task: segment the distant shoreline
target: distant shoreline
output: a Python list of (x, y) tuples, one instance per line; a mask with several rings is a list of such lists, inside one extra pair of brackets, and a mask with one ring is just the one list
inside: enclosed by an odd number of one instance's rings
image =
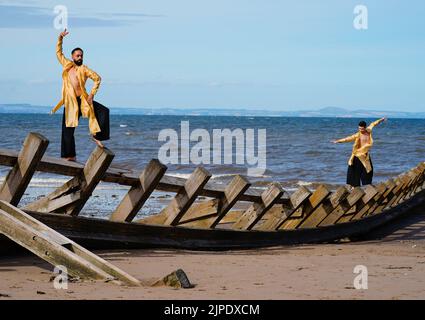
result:
[[(154, 114), (132, 113), (121, 113), (112, 111), (110, 115), (119, 116), (138, 116), (159, 117), (157, 116), (166, 117), (227, 117), (260, 118), (299, 118), (312, 119), (316, 118), (327, 119), (325, 118), (332, 119), (375, 119), (380, 117), (378, 116), (355, 116), (351, 117), (335, 116), (301, 116), (279, 115), (221, 115), (205, 115), (183, 114)], [(0, 114), (17, 115), (48, 115), (47, 113), (39, 112), (1, 112), (0, 110)], [(388, 119), (413, 120), (425, 120), (425, 117), (387, 117)], [(53, 116), (63, 115), (59, 112)]]
[[(384, 117), (395, 119), (425, 119), (425, 112), (380, 111), (374, 110), (349, 110), (341, 108), (328, 107), (317, 110), (291, 111), (269, 111), (259, 110), (231, 109), (226, 109), (204, 108), (194, 109), (160, 108), (156, 109), (150, 108), (144, 108), (110, 107), (111, 115), (132, 115), (155, 116), (187, 116), (200, 117), (204, 116), (209, 117), (251, 117), (298, 118), (329, 118), (352, 119), (363, 118), (370, 119)], [(51, 106), (38, 106), (27, 104), (0, 104), (0, 114), (47, 114), (51, 111)], [(58, 114), (63, 113), (59, 110)]]

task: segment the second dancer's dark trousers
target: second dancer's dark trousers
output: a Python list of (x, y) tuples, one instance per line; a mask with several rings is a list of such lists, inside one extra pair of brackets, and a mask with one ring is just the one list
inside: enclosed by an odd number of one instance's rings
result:
[(372, 159), (370, 159), (371, 166), (372, 168), (370, 172), (368, 173), (360, 160), (356, 157), (354, 157), (353, 164), (348, 166), (347, 175), (347, 184), (356, 187), (362, 185), (360, 184), (365, 185), (372, 184), (373, 174), (373, 168)]

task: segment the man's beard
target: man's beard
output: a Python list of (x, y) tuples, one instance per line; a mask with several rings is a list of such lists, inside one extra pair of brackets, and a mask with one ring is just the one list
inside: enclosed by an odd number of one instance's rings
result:
[(77, 66), (81, 66), (83, 64), (83, 60), (74, 60), (74, 62)]

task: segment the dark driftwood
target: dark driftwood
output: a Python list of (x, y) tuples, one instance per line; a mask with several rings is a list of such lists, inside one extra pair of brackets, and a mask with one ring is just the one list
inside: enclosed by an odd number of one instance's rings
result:
[[(398, 217), (420, 208), (425, 210), (425, 191), (420, 191), (397, 207), (386, 210), (384, 214), (372, 215), (360, 220), (317, 228), (310, 228), (291, 230), (267, 231), (263, 232), (255, 231), (242, 231), (215, 229), (200, 229), (154, 225), (147, 225), (132, 223), (120, 223), (83, 217), (75, 218), (63, 215), (28, 212), (34, 217), (68, 237), (87, 247), (94, 248), (138, 248), (153, 247), (157, 248), (164, 247), (211, 250), (263, 247), (279, 245), (328, 242), (346, 237), (353, 237), (368, 233), (375, 228), (389, 222)], [(0, 244), (5, 249), (10, 242)]]

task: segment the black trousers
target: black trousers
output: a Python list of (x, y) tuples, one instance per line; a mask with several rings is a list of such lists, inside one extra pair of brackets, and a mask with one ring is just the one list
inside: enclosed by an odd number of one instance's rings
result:
[[(110, 137), (109, 112), (109, 109), (101, 104), (93, 100), (94, 113), (99, 125), (101, 131), (96, 133), (94, 136), (94, 138), (101, 141), (108, 140)], [(61, 149), (61, 157), (76, 157), (75, 140), (74, 135), (75, 127), (66, 127), (65, 118), (65, 109), (63, 113), (62, 124)], [(81, 104), (81, 99), (77, 96), (77, 100), (79, 108), (79, 119), (82, 114), (80, 108)]]
[(370, 161), (372, 169), (368, 174), (367, 172), (361, 161), (356, 157), (354, 157), (353, 164), (350, 166), (348, 166), (347, 175), (347, 184), (352, 186), (355, 187), (360, 186), (360, 184), (365, 185), (372, 184), (373, 174), (373, 167), (372, 160), (370, 157)]

